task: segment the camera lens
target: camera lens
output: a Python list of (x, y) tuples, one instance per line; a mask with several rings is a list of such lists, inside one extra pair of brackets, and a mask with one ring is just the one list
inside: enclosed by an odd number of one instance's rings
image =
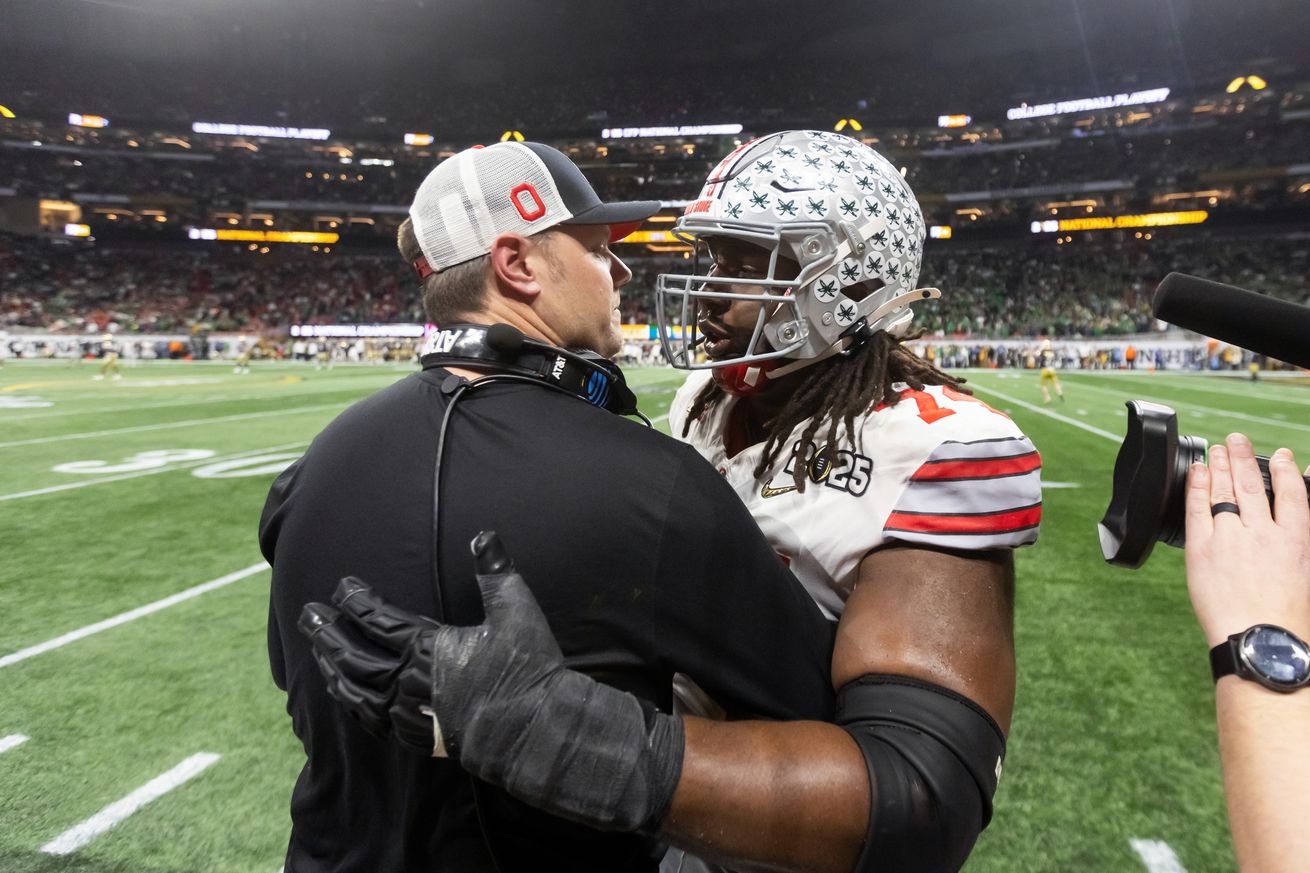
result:
[[(1098, 528), (1104, 558), (1108, 563), (1131, 568), (1141, 567), (1157, 541), (1176, 548), (1185, 546), (1185, 495), (1188, 470), (1193, 463), (1205, 463), (1208, 444), (1203, 438), (1177, 434), (1177, 414), (1169, 407), (1143, 400), (1127, 401), (1128, 415), (1127, 431), (1115, 463), (1111, 502)], [(1257, 456), (1256, 460), (1264, 481), (1265, 491), (1272, 507), (1274, 498), (1267, 457)]]
[(1208, 444), (1203, 438), (1193, 436), (1179, 435), (1173, 453), (1174, 459), (1171, 480), (1166, 487), (1168, 500), (1161, 518), (1158, 541), (1173, 547), (1183, 547), (1185, 543), (1185, 493), (1188, 470), (1193, 463), (1205, 463)]
[(1183, 535), (1183, 499), (1188, 465), (1197, 452), (1204, 459), (1206, 442), (1189, 436), (1180, 441), (1177, 431), (1177, 415), (1170, 407), (1142, 400), (1127, 401), (1128, 416), (1127, 431), (1114, 465), (1112, 499), (1098, 528), (1103, 555), (1109, 563), (1132, 568), (1140, 567), (1162, 535), (1180, 541)]

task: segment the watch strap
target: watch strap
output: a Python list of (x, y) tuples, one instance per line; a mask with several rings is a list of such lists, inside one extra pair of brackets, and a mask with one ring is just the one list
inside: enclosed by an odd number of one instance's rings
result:
[(1210, 664), (1213, 678), (1216, 682), (1225, 676), (1232, 675), (1245, 676), (1236, 651), (1244, 632), (1230, 636), (1228, 639), (1210, 649)]

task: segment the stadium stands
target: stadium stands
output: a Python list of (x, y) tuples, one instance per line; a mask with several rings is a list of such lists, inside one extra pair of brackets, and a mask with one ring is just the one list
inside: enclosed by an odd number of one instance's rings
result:
[[(245, 253), (105, 249), (84, 245), (62, 245), (0, 233), (0, 329), (169, 332), (200, 322), (212, 330), (254, 332), (300, 324), (422, 322), (413, 279), (395, 254), (343, 256), (306, 253), (275, 256)], [(917, 323), (934, 336), (1020, 336), (1091, 337), (1142, 333), (1156, 329), (1149, 312), (1150, 292), (1170, 270), (1183, 270), (1301, 301), (1306, 296), (1310, 261), (1302, 239), (1204, 238), (1122, 242), (975, 246), (928, 245), (921, 283), (943, 288), (942, 301), (923, 309)], [(655, 319), (654, 285), (657, 273), (680, 268), (681, 257), (633, 257), (634, 280), (624, 291), (624, 322), (649, 323)]]
[[(1302, 63), (1265, 59), (1277, 86), (1233, 87), (1227, 73), (1268, 46), (1218, 39), (1198, 27), (1212, 62), (1203, 76), (1148, 59), (1131, 72), (1105, 74), (1096, 84), (1101, 93), (1131, 93), (1175, 81), (1168, 97), (1136, 105), (1047, 114), (1006, 111), (1085, 93), (1087, 85), (1072, 67), (1035, 78), (1022, 51), (989, 60), (985, 75), (975, 75), (967, 52), (931, 77), (894, 69), (872, 81), (851, 78), (832, 65), (733, 64), (730, 73), (689, 81), (649, 69), (571, 89), (545, 73), (506, 92), (492, 81), (410, 91), (362, 81), (344, 91), (279, 87), (267, 78), (235, 77), (214, 89), (202, 69), (156, 69), (145, 63), (95, 77), (57, 68), (31, 78), (16, 58), (5, 101), (17, 117), (0, 119), (0, 203), (27, 204), (25, 235), (0, 232), (0, 329), (171, 331), (198, 324), (217, 331), (268, 331), (296, 323), (421, 321), (411, 279), (394, 254), (393, 235), (420, 180), (443, 157), (509, 127), (552, 142), (577, 160), (604, 198), (662, 199), (670, 222), (720, 157), (744, 137), (785, 126), (832, 126), (834, 118), (865, 119), (859, 135), (901, 167), (934, 227), (922, 280), (947, 292), (918, 322), (937, 336), (1100, 336), (1151, 331), (1148, 291), (1174, 268), (1297, 298), (1310, 286), (1303, 241), (1310, 228), (1310, 78)], [(684, 256), (675, 240), (646, 240), (622, 248), (636, 275), (626, 294), (625, 321), (642, 324), (655, 319), (654, 276)], [(330, 127), (319, 140), (195, 133), (191, 124), (202, 119)], [(625, 138), (601, 135), (606, 127), (645, 121), (667, 125), (742, 122), (741, 134)], [(331, 243), (225, 242), (212, 231), (310, 231), (337, 235)], [(74, 126), (53, 105), (99, 111), (112, 120), (107, 127)], [(1144, 215), (1124, 229), (1085, 233), (1081, 223)], [(957, 128), (935, 125), (936, 109), (975, 113)], [(405, 145), (404, 131), (440, 130), (431, 145)], [(1183, 211), (1200, 226), (1168, 227)], [(60, 240), (66, 230), (88, 240)]]

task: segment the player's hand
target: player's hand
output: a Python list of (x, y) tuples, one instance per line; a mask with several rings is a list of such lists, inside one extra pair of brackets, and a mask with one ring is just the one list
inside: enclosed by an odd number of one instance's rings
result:
[[(1310, 515), (1306, 487), (1291, 452), (1280, 448), (1269, 460), (1275, 500), (1272, 514), (1250, 441), (1242, 434), (1231, 434), (1225, 444), (1211, 448), (1209, 468), (1198, 463), (1190, 469), (1186, 497), (1186, 561), (1189, 590), (1194, 609), (1212, 647), (1255, 624), (1278, 624), (1304, 638), (1310, 635)], [(1222, 512), (1212, 517), (1211, 506), (1225, 502), (1237, 504), (1241, 513)]]
[(563, 657), (543, 614), (494, 534), (485, 532), (472, 542), (486, 619), (473, 628), (444, 625), (392, 606), (357, 577), (342, 578), (332, 598), (336, 609), (312, 602), (303, 609), (299, 627), (313, 640), (315, 656), (332, 695), (372, 732), (382, 736), (393, 735), (402, 746), (420, 754), (458, 759), (468, 724), (481, 722), (487, 702), (480, 690), (496, 688), (499, 696), (510, 698), (549, 679), (552, 673), (562, 668)]
[(680, 770), (682, 750), (682, 721), (644, 708), (635, 698), (568, 669), (544, 615), (494, 533), (483, 532), (472, 543), (486, 620), (472, 628), (445, 625), (391, 606), (357, 578), (342, 579), (333, 598), (336, 608), (316, 603), (306, 604), (298, 626), (313, 641), (314, 655), (332, 696), (369, 730), (424, 756), (449, 756), (474, 775), (544, 810), (597, 827), (619, 830), (655, 829), (667, 808)]

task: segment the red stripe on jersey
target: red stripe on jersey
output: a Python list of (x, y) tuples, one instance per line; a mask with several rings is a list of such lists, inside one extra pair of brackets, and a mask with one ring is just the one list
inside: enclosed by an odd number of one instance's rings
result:
[(1009, 532), (1038, 526), (1041, 516), (1041, 503), (1030, 506), (1003, 512), (987, 514), (921, 514), (901, 512), (892, 512), (884, 526), (884, 530), (944, 534), (988, 534)]
[(911, 477), (911, 481), (932, 481), (993, 478), (1018, 475), (1034, 471), (1042, 467), (1039, 452), (1032, 451), (1021, 455), (995, 458), (933, 461), (925, 462)]

